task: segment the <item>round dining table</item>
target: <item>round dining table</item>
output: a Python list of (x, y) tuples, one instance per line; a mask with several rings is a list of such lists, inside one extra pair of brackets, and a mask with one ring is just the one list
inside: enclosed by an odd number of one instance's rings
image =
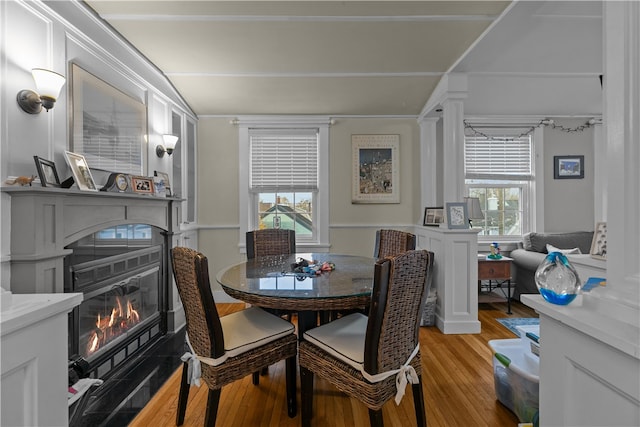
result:
[[(369, 305), (372, 294), (375, 258), (329, 253), (297, 253), (290, 255), (264, 256), (250, 259), (223, 269), (217, 274), (216, 279), (226, 293), (233, 298), (264, 308), (298, 312), (298, 332), (300, 337), (307, 328), (315, 326), (317, 312), (324, 313), (337, 310), (347, 310), (364, 308)], [(335, 268), (330, 271), (324, 271), (319, 274), (294, 272), (295, 264), (302, 259), (314, 264), (331, 263)]]

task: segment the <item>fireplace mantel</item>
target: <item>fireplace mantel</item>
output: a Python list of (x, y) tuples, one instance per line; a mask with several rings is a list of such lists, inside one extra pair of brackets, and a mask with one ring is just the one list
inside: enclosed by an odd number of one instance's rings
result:
[(64, 248), (70, 243), (99, 230), (115, 225), (141, 223), (148, 224), (161, 228), (171, 234), (178, 232), (181, 212), (180, 205), (181, 199), (173, 198), (164, 198), (133, 194), (97, 192), (85, 192), (77, 190), (43, 187), (2, 187), (2, 192), (10, 195), (11, 201), (10, 253), (9, 258), (11, 269), (11, 292), (16, 293), (64, 293), (64, 258), (70, 251)]

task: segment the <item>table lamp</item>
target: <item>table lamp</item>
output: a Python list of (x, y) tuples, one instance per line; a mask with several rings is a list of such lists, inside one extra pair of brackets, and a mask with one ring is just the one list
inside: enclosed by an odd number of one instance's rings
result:
[(467, 210), (469, 218), (469, 224), (470, 228), (473, 228), (472, 224), (472, 220), (484, 220), (484, 215), (481, 207), (479, 198), (475, 197), (465, 197), (464, 200), (467, 205)]

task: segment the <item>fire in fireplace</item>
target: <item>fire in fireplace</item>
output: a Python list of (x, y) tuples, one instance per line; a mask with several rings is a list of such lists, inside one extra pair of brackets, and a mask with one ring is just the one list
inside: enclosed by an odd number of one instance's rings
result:
[(91, 365), (91, 377), (102, 378), (137, 352), (166, 333), (166, 323), (162, 318), (167, 314), (161, 309), (163, 301), (163, 268), (165, 249), (165, 235), (158, 229), (144, 224), (131, 224), (101, 230), (66, 247), (74, 252), (65, 258), (65, 292), (84, 292), (84, 301), (69, 314), (69, 359), (81, 357)]

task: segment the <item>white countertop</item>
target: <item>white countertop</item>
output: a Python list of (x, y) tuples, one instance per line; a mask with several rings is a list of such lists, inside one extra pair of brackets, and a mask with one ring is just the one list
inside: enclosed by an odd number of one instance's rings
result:
[(640, 360), (640, 312), (636, 309), (631, 313), (629, 307), (619, 312), (608, 305), (606, 310), (599, 310), (597, 301), (591, 295), (581, 295), (571, 303), (565, 306), (557, 305), (547, 302), (541, 295), (523, 294), (521, 298), (522, 303), (532, 308), (542, 315), (546, 315), (635, 358)]
[(4, 336), (33, 324), (44, 320), (60, 313), (67, 313), (82, 302), (83, 298), (83, 293), (55, 293), (53, 294), (13, 294), (10, 296), (11, 300), (11, 304), (0, 311), (0, 336)]

